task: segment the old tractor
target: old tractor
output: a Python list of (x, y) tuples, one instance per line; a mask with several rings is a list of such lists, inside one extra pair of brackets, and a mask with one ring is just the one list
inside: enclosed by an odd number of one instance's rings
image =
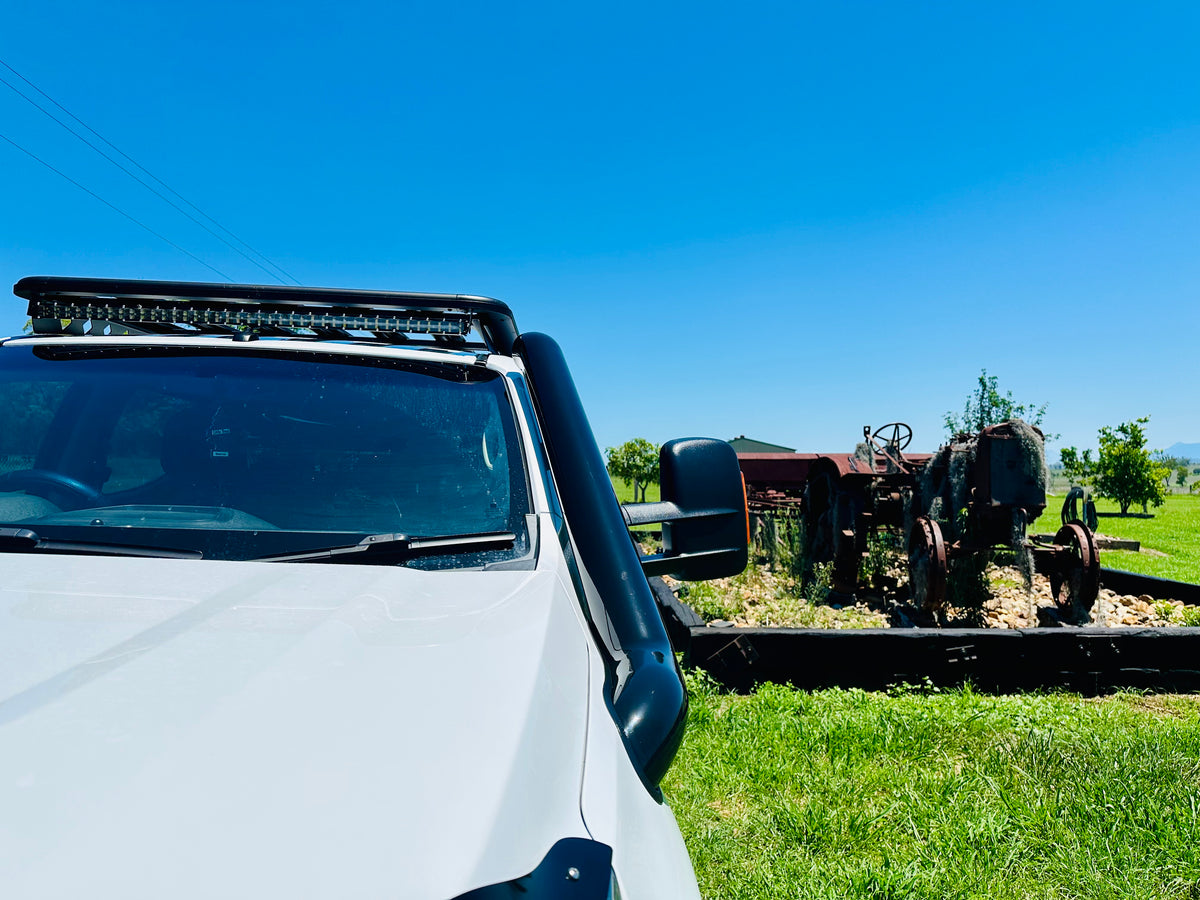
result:
[(1099, 557), (1092, 531), (1080, 520), (1065, 521), (1049, 545), (1035, 543), (1028, 538), (1028, 525), (1046, 510), (1046, 476), (1043, 432), (1017, 419), (986, 427), (975, 435), (960, 434), (938, 451), (924, 467), (919, 482), (913, 523), (908, 533), (910, 592), (914, 603), (925, 609), (940, 609), (946, 601), (947, 576), (952, 562), (1000, 546), (1014, 550), (1028, 577), (1034, 566), (1047, 574), (1058, 609), (1073, 620), (1085, 617), (1098, 596), (1100, 570)]
[(757, 496), (761, 509), (799, 504), (804, 525), (804, 552), (809, 564), (830, 564), (832, 592), (847, 598), (858, 592), (861, 561), (867, 556), (872, 539), (886, 534), (907, 550), (910, 597), (914, 605), (934, 614), (945, 606), (950, 569), (970, 557), (977, 563), (992, 547), (1011, 549), (1029, 575), (1034, 567), (1048, 574), (1059, 610), (1076, 620), (1087, 613), (1099, 590), (1099, 559), (1091, 530), (1080, 521), (1066, 521), (1049, 544), (1036, 544), (1027, 537), (1028, 526), (1046, 507), (1043, 434), (1036, 428), (1016, 419), (985, 428), (974, 435), (960, 434), (933, 454), (906, 453), (913, 436), (910, 426), (898, 422), (863, 431), (863, 441), (849, 454), (766, 454), (740, 457), (753, 504)]

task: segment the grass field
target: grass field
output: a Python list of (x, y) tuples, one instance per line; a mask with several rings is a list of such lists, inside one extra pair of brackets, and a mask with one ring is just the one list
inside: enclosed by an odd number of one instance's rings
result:
[(971, 692), (875, 694), (836, 690), (808, 694), (769, 684), (751, 696), (724, 695), (694, 672), (689, 732), (665, 786), (708, 900), (773, 900), (777, 898), (996, 898), (1156, 898), (1200, 898), (1200, 699), (1127, 695), (1091, 700), (1067, 695), (981, 696)]
[[(1099, 520), (1099, 532), (1113, 536), (1140, 540), (1144, 548), (1166, 555), (1105, 550), (1101, 552), (1102, 566), (1200, 584), (1200, 494), (1173, 494), (1168, 496), (1165, 506), (1151, 509), (1154, 519), (1104, 517)], [(1033, 526), (1035, 531), (1051, 531), (1058, 520), (1062, 497), (1049, 497), (1047, 511)], [(1119, 512), (1118, 504), (1107, 500), (1097, 500), (1097, 509), (1101, 512)]]
[[(1093, 700), (1066, 694), (982, 696), (968, 689), (944, 692), (902, 689), (887, 693), (835, 690), (808, 693), (770, 684), (745, 697), (724, 693), (699, 671), (688, 673), (692, 702), (683, 749), (663, 785), (687, 842), (705, 900), (770, 900), (792, 898), (1052, 900), (1200, 900), (1200, 698), (1122, 694)], [(1153, 519), (1101, 519), (1103, 533), (1135, 539), (1166, 556), (1103, 551), (1103, 565), (1200, 583), (1200, 496), (1172, 495)], [(1049, 513), (1036, 530), (1054, 530), (1060, 498), (1052, 498)], [(622, 502), (633, 499), (630, 486), (615, 485)], [(1116, 506), (1100, 500), (1102, 512)]]
[[(807, 693), (769, 684), (748, 697), (721, 693), (700, 673), (691, 673), (692, 703), (687, 739), (666, 786), (707, 900), (765, 900), (782, 897), (911, 900), (918, 898), (1048, 898), (1078, 900), (1121, 898), (1200, 900), (1200, 698), (1127, 694), (1093, 700), (1059, 693), (994, 697), (964, 691), (871, 693), (837, 690)], [(1103, 565), (1200, 583), (1200, 496), (1172, 495), (1152, 519), (1103, 518), (1102, 532), (1136, 539), (1164, 556), (1103, 551)], [(1102, 512), (1117, 506), (1100, 500)]]

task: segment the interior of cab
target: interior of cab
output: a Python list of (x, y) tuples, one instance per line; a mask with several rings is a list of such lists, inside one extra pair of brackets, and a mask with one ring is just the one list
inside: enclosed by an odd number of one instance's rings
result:
[[(437, 535), (519, 530), (527, 509), (525, 474), (515, 451), (516, 432), (501, 378), (481, 368), (362, 364), (274, 354), (172, 353), (50, 350), (7, 345), (0, 354), (0, 408), (16, 426), (0, 433), (0, 525), (63, 521), (105, 524), (187, 520), (187, 509), (203, 527)], [(216, 510), (206, 518), (193, 513), (199, 509)]]

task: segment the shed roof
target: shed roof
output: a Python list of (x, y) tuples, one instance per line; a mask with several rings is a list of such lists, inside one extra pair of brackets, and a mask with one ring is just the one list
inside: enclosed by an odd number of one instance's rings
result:
[(777, 453), (796, 452), (793, 448), (748, 438), (744, 434), (728, 441), (737, 453)]

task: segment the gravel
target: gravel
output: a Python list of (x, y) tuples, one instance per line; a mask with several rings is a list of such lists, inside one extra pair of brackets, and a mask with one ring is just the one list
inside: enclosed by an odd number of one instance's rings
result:
[[(1039, 623), (1038, 610), (1044, 610), (1042, 617), (1055, 609), (1049, 582), (1045, 576), (1035, 574), (1032, 593), (1027, 594), (1021, 584), (1021, 575), (1016, 568), (989, 565), (988, 573), (992, 586), (992, 599), (985, 603), (984, 615), (987, 626), (999, 628), (1017, 628), (1036, 627)], [(1102, 587), (1091, 611), (1088, 625), (1108, 627), (1130, 626), (1155, 627), (1184, 624), (1185, 604), (1180, 601), (1156, 599), (1148, 595), (1121, 595)]]
[[(675, 583), (667, 579), (680, 596), (710, 622), (742, 627), (873, 628), (938, 624), (907, 605), (903, 599), (904, 590), (880, 595), (861, 591), (854, 603), (843, 604), (826, 600), (814, 601), (804, 598), (794, 578), (761, 566), (751, 566), (742, 575), (708, 582), (701, 586)], [(1026, 592), (1020, 571), (1015, 567), (989, 564), (986, 572), (991, 588), (991, 598), (984, 603), (981, 615), (973, 611), (948, 610), (940, 625), (976, 624), (1003, 629), (1036, 627), (1057, 622), (1057, 613), (1047, 577), (1034, 574), (1031, 592)], [(1200, 623), (1197, 611), (1178, 600), (1119, 594), (1102, 587), (1086, 624), (1107, 627), (1157, 627)]]

